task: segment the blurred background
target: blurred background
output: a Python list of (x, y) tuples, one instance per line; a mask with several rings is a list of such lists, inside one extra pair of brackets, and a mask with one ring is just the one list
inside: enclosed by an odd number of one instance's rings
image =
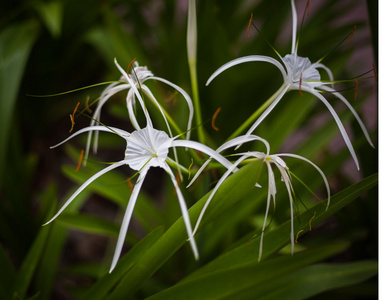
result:
[[(85, 136), (70, 142), (65, 146), (50, 150), (51, 146), (68, 137), (71, 124), (69, 117), (78, 102), (84, 109), (86, 99), (95, 100), (105, 87), (96, 87), (60, 96), (34, 97), (27, 95), (48, 95), (68, 91), (101, 82), (118, 80), (121, 76), (113, 62), (115, 57), (125, 70), (134, 57), (141, 65), (146, 65), (153, 73), (178, 85), (192, 95), (186, 48), (187, 14), (188, 1), (182, 0), (45, 1), (1, 1), (0, 8), (0, 238), (2, 256), (8, 256), (14, 270), (18, 270), (37, 239), (42, 224), (84, 179), (105, 162), (122, 160), (124, 142), (109, 136), (101, 136), (99, 153), (91, 157), (91, 164), (76, 173), (79, 153), (85, 144)], [(377, 171), (377, 82), (376, 78), (360, 79), (373, 76), (373, 64), (378, 72), (377, 39), (377, 1), (328, 0), (312, 1), (300, 32), (298, 54), (309, 58), (313, 62), (327, 55), (322, 62), (332, 70), (336, 80), (358, 79), (357, 88), (354, 80), (338, 83), (336, 87), (356, 109), (367, 126), (376, 148), (369, 147), (355, 119), (336, 98), (327, 96), (348, 129), (362, 168), (357, 170), (330, 114), (318, 100), (306, 94), (302, 99), (297, 91), (289, 93), (255, 132), (270, 142), (272, 152), (291, 152), (303, 155), (317, 163), (328, 176), (333, 194)], [(221, 145), (254, 111), (280, 87), (282, 80), (280, 72), (270, 64), (262, 63), (243, 64), (226, 71), (206, 87), (205, 82), (218, 67), (237, 57), (256, 54), (276, 57), (271, 45), (283, 56), (290, 52), (291, 38), (291, 13), (289, 0), (258, 1), (232, 1), (208, 0), (197, 2), (198, 44), (197, 70), (201, 108), (208, 145), (214, 147)], [(98, 268), (102, 260), (109, 261), (113, 234), (103, 232), (103, 220), (111, 221), (105, 228), (117, 229), (117, 203), (111, 200), (117, 196), (92, 188), (77, 199), (80, 212), (97, 217), (101, 226), (93, 228), (86, 223), (71, 225), (70, 218), (57, 226), (59, 238), (46, 245), (46, 254), (53, 253), (52, 262), (56, 267), (46, 274), (44, 265), (38, 266), (27, 295), (32, 296), (43, 286), (41, 299), (74, 299), (88, 287), (102, 271)], [(328, 239), (342, 236), (351, 239), (352, 247), (332, 260), (349, 261), (361, 259), (377, 259), (377, 190), (374, 189), (316, 230), (315, 234), (326, 233)], [(181, 127), (185, 128), (187, 109), (183, 100), (170, 88), (150, 81), (149, 85)], [(132, 130), (124, 104), (126, 93), (120, 93), (109, 101), (101, 118), (104, 123), (128, 131)], [(163, 188), (163, 172), (156, 170), (149, 175), (142, 197), (162, 205), (166, 196), (173, 193), (173, 187)], [(174, 198), (176, 207), (163, 211), (163, 221), (152, 221), (148, 230), (135, 220), (131, 238), (133, 244), (158, 224), (169, 225), (180, 215)], [(148, 287), (149, 295), (178, 281), (185, 272), (171, 262), (162, 272), (173, 274), (167, 279), (156, 278)], [(123, 167), (108, 185), (126, 200), (129, 192), (125, 179), (133, 174)], [(362, 284), (350, 300), (376, 296), (377, 278)], [(253, 214), (231, 233), (229, 238), (238, 236), (241, 229), (258, 227)], [(81, 115), (76, 118), (74, 131), (87, 126), (91, 120)], [(252, 12), (255, 25), (263, 32), (264, 38), (251, 27), (248, 38), (246, 30)], [(307, 1), (296, 1), (300, 25)], [(221, 110), (216, 120), (219, 131), (213, 130), (210, 120), (219, 106)], [(220, 252), (221, 245), (210, 250), (207, 259)], [(196, 190), (188, 203), (205, 192)], [(357, 26), (353, 38), (344, 40)], [(194, 128), (191, 139), (197, 139), (197, 132)], [(180, 254), (188, 258), (192, 254), (187, 251)], [(138, 295), (139, 299), (148, 295), (144, 291)], [(322, 187), (316, 193), (325, 197)], [(191, 164), (189, 157), (181, 163)]]

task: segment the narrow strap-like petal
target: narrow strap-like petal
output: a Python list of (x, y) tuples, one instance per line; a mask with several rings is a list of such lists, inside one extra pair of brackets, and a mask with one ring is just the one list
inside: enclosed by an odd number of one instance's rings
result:
[(273, 58), (265, 56), (257, 55), (250, 55), (252, 56), (247, 56), (238, 58), (231, 61), (225, 64), (215, 71), (210, 77), (206, 83), (206, 85), (209, 85), (211, 81), (221, 73), (231, 67), (242, 63), (249, 62), (255, 62), (253, 61), (262, 62), (267, 62), (272, 64), (276, 66), (280, 71), (282, 73), (283, 79), (285, 82), (287, 79), (287, 74), (284, 68), (281, 63)]
[(140, 173), (129, 200), (124, 216), (123, 220), (121, 224), (120, 230), (111, 266), (109, 273), (111, 273), (115, 267), (119, 259), (124, 243), (128, 228), (135, 206), (140, 190), (146, 176), (147, 170), (143, 169)]
[(189, 109), (189, 115), (187, 127), (187, 140), (190, 140), (192, 121), (194, 113), (194, 109), (192, 101), (190, 97), (187, 93), (187, 92), (177, 85), (169, 81), (162, 78), (153, 76), (146, 79), (152, 79), (160, 81), (172, 87), (182, 94), (186, 101)]
[[(237, 167), (243, 160), (247, 158), (245, 155), (241, 157), (230, 167), (228, 169), (223, 175), (220, 179), (217, 184), (212, 191), (202, 209), (195, 226), (192, 235), (193, 237), (198, 229), (200, 223), (207, 208), (213, 198), (215, 194), (218, 190), (219, 188), (226, 179)], [(190, 239), (192, 238), (191, 236)]]
[(366, 127), (357, 113), (351, 105), (344, 96), (339, 93), (330, 87), (322, 86), (320, 88), (325, 91), (330, 92), (335, 96), (338, 98), (347, 106), (354, 116), (359, 124), (369, 144), (374, 148), (375, 148), (374, 144), (372, 142)]
[(185, 224), (186, 229), (189, 240), (194, 256), (196, 260), (199, 258), (199, 255), (197, 247), (195, 240), (190, 238), (192, 235), (192, 230), (190, 218), (188, 213), (188, 209), (185, 200), (174, 175), (174, 174), (171, 169), (167, 164), (163, 164), (165, 165), (163, 167), (170, 176), (172, 182), (175, 188), (178, 198), (179, 203), (181, 210), (183, 220)]
[(297, 54), (296, 36), (297, 28), (297, 14), (295, 5), (294, 0), (291, 0), (292, 16), (292, 44), (291, 53), (296, 54)]
[(111, 165), (98, 172), (91, 177), (80, 186), (65, 203), (57, 213), (47, 222), (43, 225), (46, 225), (50, 223), (57, 218), (70, 203), (91, 183), (96, 179), (106, 173), (112, 170), (125, 164), (127, 164), (125, 160), (118, 162)]
[(358, 170), (359, 170), (359, 165), (358, 160), (351, 142), (347, 133), (340, 119), (337, 114), (333, 108), (325, 98), (320, 93), (313, 89), (301, 89), (307, 92), (311, 93), (322, 101), (328, 109), (332, 115), (337, 125), (346, 144), (355, 163)]
[(55, 145), (50, 147), (50, 149), (56, 148), (57, 147), (63, 144), (69, 140), (82, 133), (92, 131), (103, 131), (112, 133), (117, 134), (124, 138), (125, 136), (129, 136), (130, 134), (124, 130), (113, 127), (97, 126), (91, 126), (82, 129), (76, 132), (69, 137), (63, 141)]
[(297, 158), (303, 160), (307, 162), (311, 165), (319, 172), (322, 177), (326, 187), (328, 197), (328, 201), (326, 209), (327, 210), (330, 204), (330, 200), (331, 194), (329, 184), (327, 179), (325, 175), (321, 169), (311, 161), (308, 159), (299, 155), (290, 153), (279, 153), (281, 154), (277, 154), (277, 156), (281, 156), (292, 157)]

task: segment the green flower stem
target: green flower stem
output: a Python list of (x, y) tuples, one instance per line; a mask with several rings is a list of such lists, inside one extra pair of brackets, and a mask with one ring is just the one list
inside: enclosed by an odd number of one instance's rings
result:
[(263, 112), (278, 96), (282, 91), (285, 87), (285, 84), (283, 84), (266, 102), (262, 105), (244, 122), (228, 139), (229, 140), (234, 138), (238, 136), (244, 131), (246, 130), (248, 126), (252, 124)]
[(189, 61), (189, 67), (190, 71), (191, 83), (193, 97), (193, 101), (195, 113), (195, 117), (198, 128), (198, 134), (199, 142), (205, 144), (205, 135), (204, 130), (202, 124), (202, 119), (200, 105), (198, 86), (197, 77), (196, 61)]

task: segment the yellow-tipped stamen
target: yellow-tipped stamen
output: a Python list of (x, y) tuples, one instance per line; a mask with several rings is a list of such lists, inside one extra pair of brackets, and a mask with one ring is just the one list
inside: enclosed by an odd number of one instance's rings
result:
[(299, 92), (301, 96), (303, 96), (302, 89), (301, 91), (302, 77), (302, 72), (300, 75), (299, 88)]
[(215, 131), (219, 131), (219, 128), (215, 125), (215, 121), (218, 115), (221, 110), (221, 107), (219, 107), (215, 112), (212, 118), (212, 122), (211, 123), (212, 127)]
[(128, 66), (127, 69), (127, 74), (130, 79), (130, 77), (129, 72), (131, 67), (133, 63), (136, 59), (135, 57), (133, 60), (132, 58), (132, 60)]
[(251, 15), (247, 29), (247, 35), (249, 38), (249, 31), (252, 21), (253, 17), (253, 13), (251, 13)]
[(305, 230), (302, 230), (298, 231), (297, 235), (296, 233), (295, 244), (298, 243), (299, 234), (303, 232)]
[(314, 214), (312, 218), (310, 219), (309, 224), (309, 228), (311, 232), (312, 227), (311, 222), (312, 224), (312, 221), (315, 217), (316, 216), (316, 212), (314, 212)]
[(81, 166), (83, 158), (84, 152), (84, 150), (81, 150), (79, 158), (78, 163), (76, 170), (76, 172), (78, 172)]
[(358, 90), (358, 81), (359, 80), (355, 79), (356, 84), (355, 91), (355, 96), (354, 101), (356, 101)]
[(249, 244), (248, 242), (249, 246), (250, 248), (251, 240), (258, 236), (259, 235), (255, 234), (254, 236), (249, 239)]
[(70, 119), (72, 124), (71, 128), (69, 132), (72, 132), (73, 129), (75, 124), (74, 120), (74, 116), (77, 110), (80, 103), (81, 102), (78, 102), (73, 112), (70, 116)]
[(348, 42), (348, 46), (349, 45), (353, 37), (356, 27), (356, 25), (354, 25), (354, 27)]

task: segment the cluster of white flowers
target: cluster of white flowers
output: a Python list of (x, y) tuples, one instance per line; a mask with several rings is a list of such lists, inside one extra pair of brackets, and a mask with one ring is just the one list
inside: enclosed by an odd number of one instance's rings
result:
[[(280, 61), (266, 56), (256, 55), (239, 58), (227, 63), (214, 72), (208, 80), (207, 85), (223, 71), (234, 65), (246, 62), (255, 61), (269, 62), (279, 69), (283, 77), (284, 83), (272, 102), (251, 127), (246, 134), (227, 141), (215, 151), (202, 143), (190, 140), (190, 133), (194, 111), (191, 98), (185, 91), (176, 85), (162, 78), (154, 76), (148, 68), (139, 66), (137, 62), (133, 63), (131, 74), (125, 72), (115, 59), (115, 64), (122, 75), (119, 81), (108, 86), (102, 93), (94, 113), (90, 126), (82, 129), (73, 134), (69, 138), (52, 148), (59, 146), (75, 136), (85, 132), (89, 133), (86, 149), (86, 158), (89, 152), (92, 132), (96, 134), (95, 138), (94, 151), (97, 151), (97, 133), (101, 131), (112, 133), (125, 139), (127, 144), (124, 158), (100, 171), (86, 181), (78, 189), (47, 224), (51, 222), (93, 181), (107, 172), (123, 165), (127, 165), (139, 173), (128, 203), (122, 223), (110, 271), (114, 269), (121, 253), (128, 227), (140, 190), (148, 171), (152, 167), (159, 167), (165, 170), (170, 177), (175, 189), (190, 243), (195, 258), (199, 257), (194, 235), (210, 202), (221, 185), (230, 174), (238, 171), (238, 164), (249, 158), (261, 159), (266, 164), (268, 171), (268, 183), (267, 204), (263, 228), (261, 232), (259, 259), (261, 259), (263, 243), (263, 236), (272, 197), (274, 205), (277, 190), (272, 166), (276, 167), (279, 171), (288, 193), (291, 213), (291, 229), (290, 238), (293, 252), (294, 244), (293, 211), (293, 189), (290, 176), (289, 169), (282, 157), (293, 157), (307, 162), (317, 170), (322, 177), (327, 190), (328, 199), (327, 206), (330, 202), (330, 189), (327, 179), (319, 167), (306, 158), (291, 153), (271, 154), (268, 142), (252, 133), (279, 102), (287, 91), (294, 90), (304, 91), (312, 94), (322, 101), (329, 110), (333, 117), (358, 168), (359, 167), (356, 155), (342, 123), (333, 108), (320, 92), (330, 92), (345, 103), (351, 111), (360, 125), (369, 143), (373, 146), (364, 124), (346, 99), (331, 87), (327, 86), (327, 82), (322, 82), (318, 68), (326, 71), (329, 77), (333, 81), (332, 72), (325, 66), (319, 62), (312, 64), (308, 58), (298, 56), (296, 40), (297, 14), (293, 0), (291, 1), (293, 23), (292, 44), (291, 53), (283, 57), (279, 55)], [(191, 148), (205, 153), (209, 158), (196, 173), (189, 186), (195, 181), (212, 159), (217, 161), (227, 169), (220, 179), (205, 203), (193, 231), (185, 200), (169, 163), (179, 169), (185, 169), (179, 163), (175, 147)], [(144, 82), (151, 79), (160, 81), (176, 89), (186, 100), (189, 110), (186, 139), (180, 139), (180, 136), (173, 137), (168, 119), (159, 103)], [(114, 127), (100, 125), (100, 116), (103, 105), (115, 94), (124, 90), (128, 90), (126, 102), (130, 120), (135, 130), (130, 133)], [(222, 155), (222, 151), (252, 141), (262, 141), (267, 149), (266, 153), (254, 151), (235, 153), (239, 158), (232, 163)], [(142, 95), (147, 96), (158, 109), (162, 115), (167, 127), (167, 132), (155, 129)], [(147, 121), (145, 128), (141, 128), (136, 118), (134, 110), (137, 100)], [(169, 157), (170, 147), (174, 153), (174, 158)]]

